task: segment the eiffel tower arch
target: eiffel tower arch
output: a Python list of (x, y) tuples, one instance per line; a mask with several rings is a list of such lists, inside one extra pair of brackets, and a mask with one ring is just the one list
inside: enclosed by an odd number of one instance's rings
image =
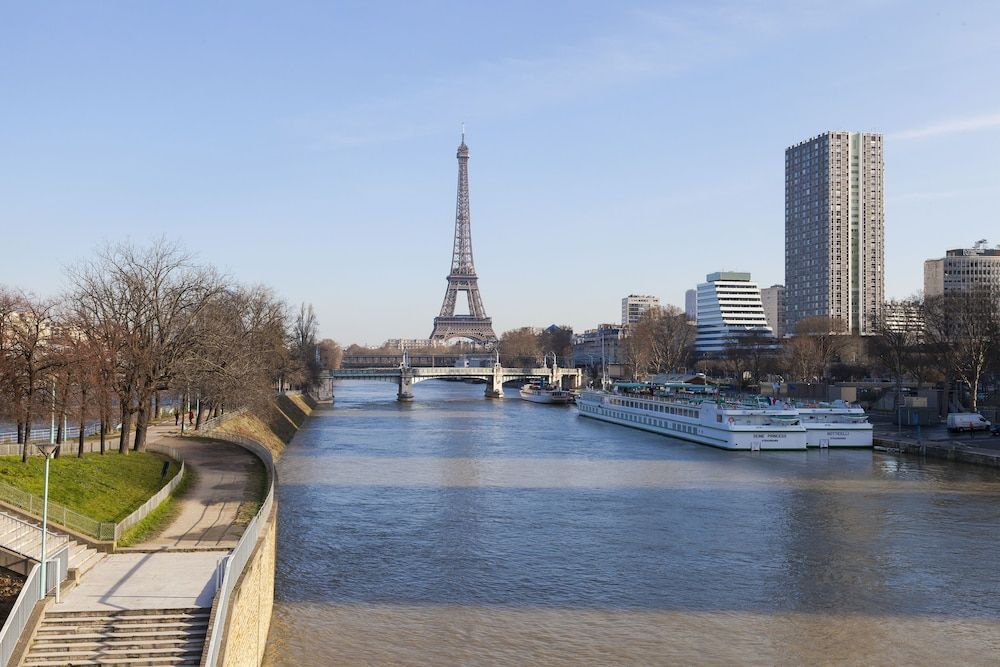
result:
[[(434, 318), (431, 340), (444, 341), (459, 338), (467, 338), (479, 343), (490, 344), (497, 341), (491, 318), (487, 316), (480, 293), (472, 253), (468, 174), (469, 149), (465, 143), (463, 130), (461, 143), (457, 150), (458, 168), (458, 185), (453, 253), (444, 301), (439, 316)], [(457, 298), (460, 292), (465, 292), (470, 310), (468, 315), (455, 315)]]

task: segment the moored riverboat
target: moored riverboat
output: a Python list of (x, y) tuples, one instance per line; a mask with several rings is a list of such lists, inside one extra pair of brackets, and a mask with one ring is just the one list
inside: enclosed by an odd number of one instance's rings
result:
[(576, 402), (581, 416), (622, 425), (729, 450), (802, 450), (807, 448), (806, 430), (797, 412), (793, 409), (754, 402), (740, 402), (707, 396), (703, 397), (658, 393), (653, 387), (636, 391), (619, 391), (583, 390)]
[(568, 404), (574, 401), (574, 394), (557, 386), (540, 382), (531, 382), (522, 386), (520, 390), (520, 396), (522, 400), (536, 403), (551, 404)]
[(788, 405), (798, 413), (806, 430), (808, 447), (846, 447), (869, 448), (873, 446), (873, 426), (863, 408), (840, 400), (832, 402), (812, 403), (796, 402)]

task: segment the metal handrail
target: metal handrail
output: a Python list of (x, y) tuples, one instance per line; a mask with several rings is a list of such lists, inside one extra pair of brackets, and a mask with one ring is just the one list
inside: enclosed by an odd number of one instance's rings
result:
[[(36, 562), (29, 572), (9, 614), (0, 631), (0, 665), (7, 665), (27, 626), (35, 606), (43, 597), (40, 592), (41, 563)], [(55, 567), (58, 574), (47, 579), (49, 583), (47, 593), (58, 588), (67, 577), (68, 567), (69, 547), (65, 546), (57, 553), (48, 559), (48, 568)]]
[[(32, 434), (40, 437), (32, 437), (32, 442), (48, 441), (49, 437), (49, 426), (43, 426), (41, 427), (32, 429)], [(16, 442), (18, 437), (17, 431), (0, 432), (0, 444), (16, 444), (20, 447), (21, 445)], [(73, 444), (68, 441), (78, 439), (80, 430), (79, 426), (68, 426), (64, 434), (64, 444)], [(100, 430), (100, 423), (96, 422), (85, 426), (84, 431), (85, 437), (99, 434)], [(110, 435), (116, 432), (118, 428), (107, 431), (106, 434)]]
[[(49, 522), (71, 530), (79, 532), (97, 539), (106, 540), (114, 539), (114, 522), (101, 522), (74, 511), (59, 503), (49, 500)], [(0, 500), (20, 509), (33, 516), (42, 510), (43, 500), (8, 483), (0, 481)]]
[[(9, 514), (1, 514), (0, 519), (0, 524), (7, 522), (12, 522), (19, 525), (14, 534), (14, 539), (5, 539), (4, 543), (0, 543), (2, 547), (36, 560), (40, 560), (41, 550), (41, 544), (39, 543), (36, 551), (27, 550), (17, 545), (25, 537), (32, 537), (40, 533), (41, 525), (34, 524)], [(59, 535), (47, 530), (51, 546), (48, 550), (50, 556), (63, 546), (70, 540), (67, 536)]]
[(217, 667), (220, 662), (221, 643), (229, 614), (232, 594), (257, 544), (261, 531), (273, 508), (275, 484), (275, 471), (273, 457), (270, 451), (257, 441), (240, 436), (223, 432), (212, 434), (212, 437), (240, 445), (256, 454), (264, 462), (269, 474), (270, 480), (268, 491), (260, 509), (248, 525), (236, 546), (228, 555), (220, 560), (216, 569), (216, 591), (215, 611), (206, 639), (202, 664), (211, 667)]

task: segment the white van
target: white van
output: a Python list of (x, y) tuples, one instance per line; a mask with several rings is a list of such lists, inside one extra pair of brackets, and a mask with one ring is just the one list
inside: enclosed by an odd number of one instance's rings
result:
[(990, 430), (992, 426), (991, 422), (978, 413), (950, 413), (947, 417), (947, 427), (949, 431), (963, 431)]

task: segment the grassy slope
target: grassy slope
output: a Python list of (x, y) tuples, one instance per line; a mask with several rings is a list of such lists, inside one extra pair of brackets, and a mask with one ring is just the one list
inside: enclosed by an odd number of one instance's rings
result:
[[(65, 454), (50, 463), (49, 498), (85, 515), (99, 521), (118, 522), (140, 506), (175, 475), (180, 466), (172, 461), (167, 474), (161, 481), (160, 474), (165, 457), (153, 453), (133, 452), (125, 456), (118, 454), (85, 454), (83, 458)], [(41, 498), (43, 486), (44, 458), (35, 456), (25, 465), (16, 457), (0, 457), (0, 480)]]
[(280, 458), (285, 446), (304, 423), (314, 406), (308, 398), (295, 394), (277, 396), (269, 413), (261, 416), (247, 412), (227, 418), (219, 428), (220, 431), (249, 437), (261, 443), (270, 450), (275, 459)]

